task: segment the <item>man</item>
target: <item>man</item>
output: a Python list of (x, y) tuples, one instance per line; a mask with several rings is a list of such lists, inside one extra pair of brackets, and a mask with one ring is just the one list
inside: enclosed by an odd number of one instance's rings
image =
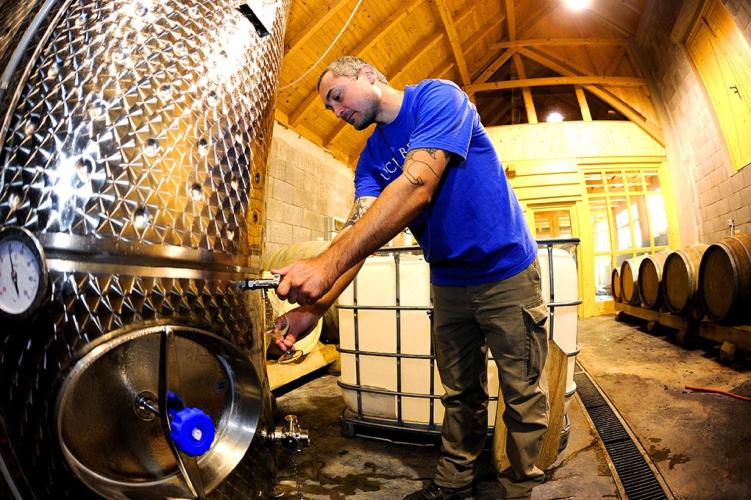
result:
[(298, 335), (312, 328), (318, 318), (352, 279), (362, 260), (409, 225), (430, 264), (434, 312), (433, 339), (440, 376), (445, 389), (442, 452), (433, 483), (406, 498), (463, 498), (473, 495), (476, 460), (483, 448), (487, 432), (487, 398), (486, 357), (488, 345), (496, 360), (505, 404), (504, 421), (508, 429), (507, 454), (512, 465), (500, 478), (508, 498), (528, 498), (532, 487), (544, 480), (544, 473), (535, 466), (547, 425), (547, 400), (539, 384), (547, 351), (546, 308), (541, 297), (539, 267), (536, 260), (536, 248), (519, 205), (476, 110), (466, 95), (451, 81), (427, 80), (401, 91), (390, 86), (385, 77), (367, 62), (350, 56), (339, 58), (326, 68), (319, 79), (318, 90), (325, 107), (358, 130), (377, 124), (361, 155), (355, 173), (355, 204), (346, 227), (323, 253), (314, 258), (299, 261), (277, 271), (283, 277), (276, 294), (300, 306), (288, 314), (290, 328), (288, 337), (277, 344), (288, 350)]

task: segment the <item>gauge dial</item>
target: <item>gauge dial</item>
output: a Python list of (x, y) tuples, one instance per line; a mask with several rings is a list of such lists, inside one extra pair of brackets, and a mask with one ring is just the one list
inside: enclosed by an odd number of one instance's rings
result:
[(0, 312), (11, 317), (24, 317), (30, 314), (40, 305), (46, 293), (47, 285), (47, 274), (46, 263), (41, 245), (31, 233), (24, 229), (16, 227), (5, 227), (0, 230)]

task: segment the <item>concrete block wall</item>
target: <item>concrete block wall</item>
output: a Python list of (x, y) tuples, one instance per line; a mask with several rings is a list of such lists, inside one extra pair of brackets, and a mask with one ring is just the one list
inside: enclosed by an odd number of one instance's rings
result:
[[(737, 229), (751, 234), (751, 165), (735, 172), (731, 164), (723, 136), (715, 117), (709, 97), (699, 76), (693, 68), (688, 54), (682, 43), (671, 40), (671, 31), (684, 0), (655, 0), (649, 2), (636, 36), (634, 46), (647, 77), (666, 140), (666, 154), (677, 199), (681, 205), (677, 209), (681, 231), (682, 244), (689, 244), (696, 240), (711, 243), (718, 241), (729, 234), (727, 220), (733, 219)], [(751, 6), (747, 0), (723, 0), (747, 39), (751, 41)]]
[(266, 191), (266, 218), (264, 228), (264, 254), (298, 242), (325, 239), (327, 216), (346, 218), (351, 208), (354, 194), (353, 174), (350, 168), (316, 145), (280, 124), (275, 123), (269, 158)]

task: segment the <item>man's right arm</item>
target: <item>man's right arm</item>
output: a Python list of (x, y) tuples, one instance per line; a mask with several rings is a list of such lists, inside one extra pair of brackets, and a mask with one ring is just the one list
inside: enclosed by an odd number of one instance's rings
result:
[[(315, 310), (320, 311), (320, 316), (329, 308), (354, 278), (364, 262), (364, 259), (346, 272), (337, 280), (332, 288), (320, 299), (316, 303), (311, 305)], [(375, 201), (377, 197), (371, 196), (365, 196), (355, 199), (353, 206), (343, 228), (332, 241), (332, 245), (335, 242), (358, 221), (360, 220), (365, 213)]]
[[(314, 328), (318, 320), (332, 305), (351, 282), (364, 263), (364, 259), (341, 275), (329, 291), (314, 304), (299, 306), (287, 313), (289, 320), (289, 329), (286, 337), (277, 341), (277, 347), (283, 351), (290, 349), (299, 336), (307, 333)], [(355, 199), (352, 208), (343, 228), (332, 241), (332, 243), (351, 228), (364, 214), (377, 198), (373, 196), (364, 196)]]

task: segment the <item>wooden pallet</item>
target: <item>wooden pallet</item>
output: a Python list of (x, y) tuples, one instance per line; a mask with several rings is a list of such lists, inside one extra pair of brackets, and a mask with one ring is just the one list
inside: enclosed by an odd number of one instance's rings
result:
[(751, 351), (751, 325), (743, 325), (729, 326), (705, 320), (696, 320), (666, 312), (647, 309), (623, 303), (615, 302), (614, 306), (616, 313), (616, 320), (620, 320), (623, 314), (647, 321), (647, 331), (652, 332), (660, 325), (677, 330), (676, 339), (679, 344), (686, 345), (692, 336), (696, 336), (716, 342), (721, 344), (719, 357), (724, 362), (731, 362), (735, 359), (738, 349)]
[(319, 342), (315, 348), (297, 362), (293, 362), (288, 364), (279, 364), (274, 360), (267, 360), (266, 365), (270, 389), (274, 390), (298, 379), (318, 369), (328, 365), (339, 359), (339, 354), (335, 345), (325, 344)]

